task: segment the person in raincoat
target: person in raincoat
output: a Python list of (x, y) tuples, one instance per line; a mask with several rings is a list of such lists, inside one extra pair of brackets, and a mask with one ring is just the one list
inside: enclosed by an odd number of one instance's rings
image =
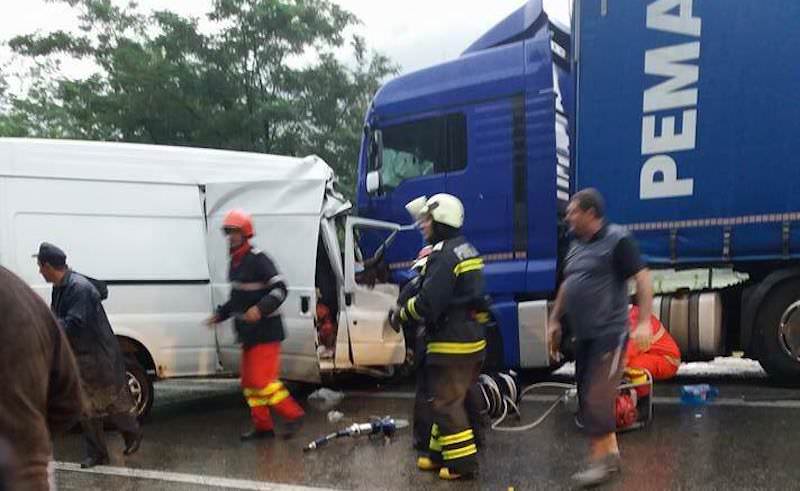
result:
[(78, 363), (83, 390), (88, 399), (88, 409), (81, 421), (82, 433), (86, 455), (80, 466), (86, 468), (109, 463), (109, 455), (104, 436), (104, 421), (108, 420), (119, 430), (125, 441), (124, 455), (130, 455), (138, 451), (142, 438), (142, 431), (132, 411), (134, 404), (126, 379), (124, 359), (118, 341), (113, 332), (102, 304), (108, 293), (104, 283), (93, 280), (73, 271), (67, 265), (65, 252), (50, 243), (42, 243), (36, 257), (38, 261), (40, 274), (53, 285), (51, 309), (69, 341)]

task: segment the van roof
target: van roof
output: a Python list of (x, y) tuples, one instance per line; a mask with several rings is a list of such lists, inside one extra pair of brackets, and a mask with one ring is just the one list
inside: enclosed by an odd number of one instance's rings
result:
[(321, 159), (315, 156), (302, 158), (245, 152), (182, 147), (125, 143), (38, 139), (0, 138), (0, 176), (8, 176), (38, 178), (52, 178), (196, 185), (218, 182), (275, 181), (298, 180), (327, 182), (333, 178), (333, 170)]

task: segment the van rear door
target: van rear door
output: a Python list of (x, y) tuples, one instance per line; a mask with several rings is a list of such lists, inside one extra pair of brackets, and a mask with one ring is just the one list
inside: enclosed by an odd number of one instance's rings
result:
[[(268, 253), (286, 280), (289, 294), (282, 307), (286, 338), (282, 346), (281, 376), (290, 380), (316, 382), (320, 380), (313, 315), (315, 307), (314, 287), (316, 255), (323, 193), (309, 193), (301, 181), (265, 181), (241, 183), (212, 183), (206, 185), (207, 244), (213, 303), (217, 305), (224, 303), (229, 298), (228, 263), (227, 242), (221, 228), (226, 212), (238, 208), (252, 214), (255, 228), (254, 247)], [(232, 324), (218, 328), (218, 347), (220, 360), (226, 370), (238, 372), (240, 351)]]

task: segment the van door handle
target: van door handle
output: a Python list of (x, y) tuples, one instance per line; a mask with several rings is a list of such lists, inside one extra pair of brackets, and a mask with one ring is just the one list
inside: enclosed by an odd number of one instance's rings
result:
[(310, 304), (310, 297), (308, 296), (301, 296), (300, 301), (301, 299), (301, 313), (306, 314), (309, 312)]

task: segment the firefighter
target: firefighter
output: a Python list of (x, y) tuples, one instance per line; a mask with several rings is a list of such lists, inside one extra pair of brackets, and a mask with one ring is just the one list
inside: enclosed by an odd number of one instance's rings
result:
[[(429, 395), (425, 378), (424, 364), (426, 347), (425, 338), (425, 329), (424, 324), (410, 321), (403, 324), (407, 345), (413, 346), (413, 354), (414, 369), (416, 373), (416, 387), (413, 417), (413, 448), (427, 455), (430, 438), (430, 432), (432, 424), (431, 413), (429, 406)], [(419, 292), (422, 282), (426, 262), (432, 248), (429, 244), (419, 251), (417, 258), (412, 266), (412, 270), (417, 274), (402, 287), (398, 298), (398, 305), (402, 306), (411, 298)]]
[(455, 196), (438, 194), (427, 200), (419, 212), (421, 228), (426, 241), (433, 246), (425, 267), (424, 279), (419, 292), (403, 303), (400, 309), (389, 314), (393, 327), (411, 321), (424, 323), (426, 327), (426, 356), (425, 365), (426, 381), (429, 389), (433, 422), (427, 457), (418, 458), (417, 465), (422, 470), (438, 471), (441, 479), (450, 480), (474, 477), (478, 470), (477, 454), (478, 450), (465, 406), (468, 389), (477, 381), (485, 351), (484, 326), (476, 319), (483, 304), (484, 294), (483, 262), (478, 252), (461, 234), (464, 217), (463, 205)]
[[(679, 347), (670, 334), (652, 313), (649, 320), (649, 326), (652, 333), (652, 339), (649, 346), (641, 347), (631, 340), (628, 341), (626, 352), (626, 376), (634, 383), (644, 383), (647, 379), (642, 370), (649, 371), (654, 380), (667, 380), (672, 378), (676, 375), (681, 363), (681, 355)], [(634, 305), (629, 309), (629, 325), (632, 331), (640, 324), (639, 319), (640, 311), (638, 306)], [(637, 387), (638, 397), (646, 397), (649, 393), (649, 388), (645, 386)]]
[(287, 286), (270, 258), (262, 252), (252, 247), (249, 240), (255, 235), (251, 216), (242, 210), (232, 210), (225, 216), (223, 230), (228, 238), (230, 257), (229, 279), (232, 291), (228, 302), (218, 307), (214, 316), (208, 321), (209, 325), (217, 324), (231, 317), (235, 318), (235, 328), (243, 349), (241, 360), (241, 383), (244, 395), (251, 410), (252, 429), (241, 435), (241, 441), (257, 440), (275, 437), (270, 409), (282, 416), (287, 422), (287, 431), (284, 437), (289, 438), (295, 434), (300, 426), (304, 412), (278, 378), (280, 359), (280, 344), (285, 336), (279, 309), (287, 295)]

